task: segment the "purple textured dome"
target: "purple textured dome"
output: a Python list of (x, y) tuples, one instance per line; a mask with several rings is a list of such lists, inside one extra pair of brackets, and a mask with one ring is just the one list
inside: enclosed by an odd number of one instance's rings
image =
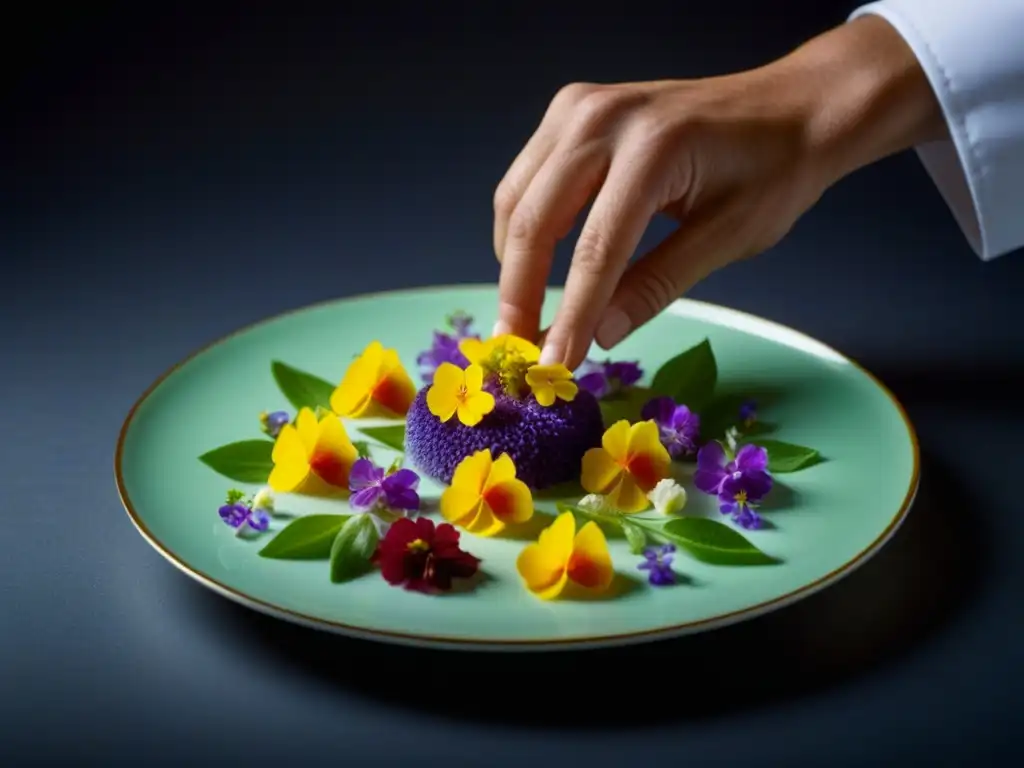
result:
[(541, 407), (532, 396), (519, 400), (497, 393), (495, 409), (473, 428), (465, 426), (454, 417), (444, 424), (430, 412), (426, 403), (426, 392), (429, 387), (425, 387), (418, 394), (407, 415), (406, 436), (406, 454), (416, 468), (435, 480), (447, 484), (451, 482), (456, 466), (466, 457), (488, 447), (495, 458), (502, 453), (508, 453), (515, 463), (518, 477), (532, 489), (541, 489), (580, 478), (582, 457), (587, 450), (600, 445), (604, 430), (601, 411), (597, 401), (590, 393), (580, 390), (572, 402), (558, 401), (550, 407)]

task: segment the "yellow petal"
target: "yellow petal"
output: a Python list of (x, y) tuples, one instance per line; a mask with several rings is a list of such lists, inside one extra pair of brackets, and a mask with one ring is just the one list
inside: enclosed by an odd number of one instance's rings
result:
[(373, 341), (359, 357), (350, 364), (341, 382), (331, 395), (330, 403), (332, 410), (340, 416), (351, 417), (361, 417), (371, 404), (373, 390), (379, 379), (380, 365), (383, 349), (379, 342)]
[(306, 458), (313, 453), (319, 432), (318, 421), (314, 412), (308, 408), (302, 408), (298, 413), (295, 424), (298, 434), (305, 449)]
[(511, 334), (506, 334), (496, 337), (492, 340), (495, 347), (502, 347), (507, 351), (515, 352), (522, 356), (527, 363), (535, 363), (539, 360), (540, 350), (537, 346), (522, 338)]
[(463, 373), (464, 379), (464, 385), (469, 393), (474, 393), (480, 391), (483, 385), (483, 376), (484, 372), (482, 367), (477, 364), (472, 364), (467, 367)]
[(616, 485), (607, 495), (609, 506), (625, 514), (632, 514), (643, 511), (649, 507), (650, 501), (643, 489), (638, 485), (634, 477), (628, 473), (624, 472)]
[(465, 372), (457, 366), (449, 362), (443, 362), (435, 371), (432, 382), (431, 389), (441, 389), (451, 391), (454, 395), (465, 384), (466, 376)]
[(570, 402), (575, 398), (578, 392), (578, 388), (577, 384), (571, 381), (558, 381), (553, 384), (554, 393), (557, 397), (565, 401)]
[(623, 473), (623, 469), (609, 454), (604, 448), (592, 448), (585, 453), (582, 460), (581, 485), (589, 493), (607, 495)]
[(486, 490), (483, 497), (486, 505), (499, 520), (506, 524), (517, 524), (525, 522), (532, 518), (534, 511), (533, 499), (530, 490), (525, 483), (517, 479), (512, 479), (493, 485)]
[(314, 451), (328, 453), (340, 459), (349, 467), (355, 462), (358, 456), (358, 452), (348, 436), (341, 419), (335, 415), (331, 414), (326, 416), (319, 422), (317, 438)]
[(517, 571), (528, 589), (542, 599), (549, 600), (558, 596), (564, 588), (567, 582), (568, 576), (565, 562), (553, 556), (551, 552), (544, 549), (538, 542), (526, 546), (519, 555), (516, 562)]
[(585, 524), (575, 536), (573, 551), (567, 568), (568, 578), (587, 589), (604, 590), (611, 584), (614, 574), (612, 562), (604, 533), (596, 523), (590, 521)]
[(460, 341), (459, 346), (459, 350), (470, 363), (479, 363), (489, 354), (489, 350), (484, 341), (478, 339), (468, 338)]
[(463, 488), (474, 493), (478, 499), (482, 496), (485, 484), (493, 464), (490, 451), (487, 449), (476, 452), (465, 458), (458, 464), (452, 478), (451, 487)]
[(671, 457), (660, 441), (658, 426), (652, 421), (646, 421), (632, 425), (630, 432), (626, 468), (644, 493), (650, 492), (659, 481), (670, 475)]
[[(426, 401), (429, 411), (443, 422), (447, 422), (455, 413), (459, 406), (458, 391), (462, 384), (462, 371), (450, 363), (444, 363), (436, 370), (434, 380), (426, 395)], [(457, 375), (457, 380), (453, 379)]]
[(543, 549), (559, 560), (563, 565), (567, 563), (573, 549), (573, 541), (575, 534), (575, 518), (571, 512), (564, 512), (557, 517), (553, 523), (541, 532), (537, 543)]
[(501, 532), (505, 527), (505, 523), (495, 516), (486, 503), (481, 502), (474, 516), (470, 519), (463, 523), (463, 527), (469, 532), (482, 537), (489, 537)]
[(490, 393), (479, 391), (464, 398), (458, 405), (457, 411), (460, 422), (469, 427), (476, 426), (486, 414), (491, 412), (494, 408), (495, 402), (493, 397)]
[(516, 479), (516, 467), (511, 457), (506, 453), (501, 453), (498, 458), (493, 460), (483, 487), (481, 492), (486, 493), (488, 489), (496, 485)]
[(268, 483), (273, 490), (280, 492), (290, 492), (299, 487), (305, 479), (310, 470), (308, 463), (306, 450), (296, 428), (289, 423), (281, 429), (272, 451), (272, 458), (275, 465), (269, 477)]
[(556, 391), (554, 386), (546, 383), (531, 385), (531, 388), (537, 403), (543, 407), (550, 407), (554, 403), (556, 396)]
[(469, 488), (461, 487), (452, 485), (442, 492), (439, 503), (441, 515), (450, 523), (462, 525), (475, 517), (482, 502), (480, 495)]
[(415, 385), (402, 365), (395, 350), (389, 349), (384, 351), (379, 378), (372, 390), (372, 399), (379, 407), (381, 411), (380, 415), (401, 417), (406, 415), (416, 395), (417, 390)]
[(606, 430), (602, 438), (602, 446), (612, 459), (618, 462), (622, 462), (627, 458), (631, 432), (629, 422), (625, 419), (618, 421)]

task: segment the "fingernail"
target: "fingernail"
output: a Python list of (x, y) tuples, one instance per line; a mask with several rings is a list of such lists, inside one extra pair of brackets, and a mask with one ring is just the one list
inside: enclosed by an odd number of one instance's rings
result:
[(492, 331), (492, 337), (504, 335), (510, 332), (509, 326), (503, 320), (498, 320), (494, 325)]
[(598, 326), (596, 334), (596, 340), (601, 347), (607, 350), (619, 343), (629, 332), (631, 328), (631, 323), (628, 316), (620, 309), (610, 306), (605, 312)]
[(542, 349), (538, 362), (542, 365), (551, 365), (560, 362), (561, 357), (558, 351), (551, 345), (545, 345)]

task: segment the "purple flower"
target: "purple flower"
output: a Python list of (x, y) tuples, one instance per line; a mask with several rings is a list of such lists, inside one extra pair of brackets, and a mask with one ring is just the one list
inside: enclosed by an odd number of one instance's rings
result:
[(757, 418), (757, 404), (756, 400), (750, 399), (741, 404), (739, 411), (739, 422), (745, 427), (749, 427), (753, 425)]
[(390, 511), (411, 512), (419, 509), (420, 501), (417, 490), (420, 479), (416, 473), (408, 469), (399, 469), (389, 474), (382, 468), (375, 466), (371, 460), (362, 457), (354, 463), (349, 478), (349, 487), (351, 492), (350, 505), (354, 510), (362, 512), (380, 508)]
[(282, 427), (290, 422), (291, 418), (289, 413), (285, 411), (276, 411), (271, 413), (264, 412), (260, 414), (261, 429), (271, 437), (276, 439)]
[(656, 586), (662, 586), (675, 583), (676, 577), (671, 565), (676, 547), (670, 544), (655, 547), (651, 547), (644, 550), (643, 555), (646, 560), (637, 566), (638, 570), (648, 570), (648, 582)]
[(472, 323), (472, 317), (463, 313), (455, 313), (447, 319), (448, 324), (452, 330), (453, 334), (435, 331), (431, 348), (419, 354), (417, 358), (417, 364), (421, 370), (421, 376), (424, 383), (428, 384), (432, 383), (434, 372), (442, 363), (449, 362), (461, 368), (468, 366), (469, 362), (459, 350), (459, 341), (468, 338), (480, 338), (479, 335), (470, 334), (470, 327)]
[(229, 493), (228, 502), (219, 508), (219, 515), (225, 523), (240, 533), (251, 531), (259, 533), (267, 530), (269, 526), (269, 515), (263, 510), (253, 510), (248, 505), (241, 503), (240, 496), (236, 496), (237, 492)]
[(694, 452), (700, 427), (700, 417), (684, 405), (677, 405), (671, 397), (658, 397), (647, 402), (641, 412), (641, 420), (653, 420), (659, 426), (660, 440), (674, 459)]
[(756, 506), (773, 488), (773, 479), (767, 470), (768, 454), (764, 448), (750, 444), (742, 446), (735, 457), (730, 459), (722, 445), (713, 441), (702, 447), (698, 453), (694, 482), (697, 488), (705, 493), (718, 496), (721, 514), (731, 515), (736, 523), (745, 528), (758, 528), (762, 520), (755, 510)]
[(629, 361), (613, 362), (609, 360), (601, 362), (587, 359), (576, 372), (576, 380), (579, 387), (600, 399), (613, 395), (635, 384), (641, 379), (643, 372), (637, 362)]

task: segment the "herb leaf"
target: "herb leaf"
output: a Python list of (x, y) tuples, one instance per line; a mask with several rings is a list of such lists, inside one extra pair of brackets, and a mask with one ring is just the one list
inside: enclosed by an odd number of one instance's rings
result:
[(367, 513), (354, 515), (346, 520), (334, 539), (330, 549), (330, 577), (332, 582), (339, 583), (358, 577), (369, 571), (372, 566), (370, 559), (376, 550), (379, 539), (376, 527)]
[(349, 516), (336, 514), (318, 514), (296, 518), (278, 533), (258, 554), (264, 558), (291, 560), (325, 560), (330, 557), (332, 543)]
[(699, 411), (712, 396), (717, 382), (717, 364), (709, 340), (705, 339), (700, 343), (665, 362), (655, 374), (652, 382), (651, 389), (655, 395), (670, 396), (678, 403), (687, 405), (691, 410)]
[(727, 525), (711, 519), (698, 517), (679, 517), (665, 523), (658, 534), (678, 547), (685, 550), (698, 560), (717, 565), (750, 565), (773, 564), (779, 561), (760, 550), (739, 533)]
[(623, 518), (622, 523), (623, 531), (632, 554), (641, 554), (647, 543), (647, 535), (644, 529), (638, 526), (631, 524), (628, 518)]
[(777, 473), (784, 473), (793, 472), (820, 463), (823, 459), (817, 450), (803, 446), (770, 439), (757, 439), (746, 441), (764, 448), (768, 453), (768, 470)]
[(356, 448), (358, 457), (361, 458), (371, 459), (372, 457), (369, 445), (366, 441), (358, 441), (353, 441), (353, 446)]
[(603, 514), (589, 511), (579, 506), (562, 502), (556, 502), (556, 508), (559, 513), (572, 512), (574, 516), (581, 517), (588, 521), (592, 521), (600, 525), (608, 525), (614, 528), (623, 528), (622, 517), (618, 515), (610, 514)]
[(277, 384), (282, 393), (296, 409), (307, 407), (315, 411), (318, 406), (330, 411), (330, 399), (335, 387), (328, 382), (318, 377), (290, 366), (280, 361), (272, 361), (272, 373)]
[(360, 428), (360, 432), (364, 435), (385, 445), (399, 451), (404, 451), (405, 447), (405, 436), (406, 428), (404, 423), (392, 425)]
[(223, 476), (241, 483), (265, 483), (274, 467), (272, 453), (274, 444), (271, 440), (255, 439), (231, 443), (209, 451), (200, 456), (199, 460)]

